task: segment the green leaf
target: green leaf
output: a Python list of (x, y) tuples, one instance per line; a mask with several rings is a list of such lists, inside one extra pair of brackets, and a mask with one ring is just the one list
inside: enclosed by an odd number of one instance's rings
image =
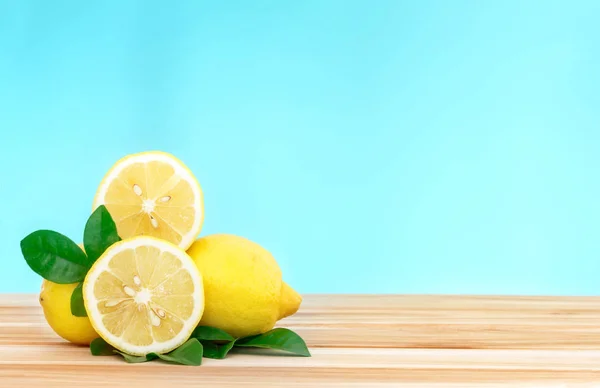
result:
[(121, 240), (117, 232), (116, 225), (110, 214), (104, 205), (100, 205), (90, 216), (86, 223), (84, 231), (84, 244), (85, 250), (91, 262), (95, 262), (104, 252), (108, 247)]
[(165, 361), (186, 365), (196, 366), (201, 365), (203, 354), (203, 348), (199, 341), (193, 338), (189, 340), (178, 348), (167, 354), (162, 354), (150, 353), (144, 356), (134, 356), (117, 350), (101, 338), (96, 338), (90, 345), (90, 350), (93, 356), (102, 356), (118, 354), (123, 357), (126, 362), (131, 363), (141, 363), (151, 361), (159, 358)]
[(218, 359), (223, 359), (231, 349), (235, 342), (235, 338), (221, 329), (207, 326), (198, 326), (192, 334), (192, 338), (195, 338), (200, 341), (204, 348), (204, 357)]
[(220, 344), (210, 341), (201, 341), (203, 347), (204, 352), (203, 356), (207, 358), (216, 359), (224, 359), (228, 353), (233, 347), (235, 343), (235, 339), (234, 341), (230, 341), (224, 344)]
[(114, 348), (109, 344), (101, 338), (100, 337), (93, 340), (90, 345), (90, 350), (92, 355), (97, 356), (103, 356), (114, 355)]
[(32, 270), (44, 278), (55, 283), (62, 284), (68, 284), (82, 281), (91, 265), (91, 263), (86, 255), (77, 244), (67, 237), (57, 232), (46, 230), (39, 230), (30, 234), (23, 239), (20, 244), (22, 253), (27, 263)]
[(114, 349), (114, 353), (122, 356), (126, 362), (131, 363), (141, 363), (150, 361), (154, 360), (159, 357), (158, 356), (157, 354), (151, 353), (145, 356), (135, 356), (124, 353)]
[(79, 317), (87, 317), (87, 314), (84, 303), (82, 291), (82, 287), (83, 283), (79, 283), (77, 287), (74, 290), (71, 296), (70, 302), (70, 306), (72, 315)]
[(222, 330), (217, 328), (206, 326), (198, 326), (192, 333), (191, 337), (196, 338), (201, 341), (209, 340), (210, 341), (234, 341), (235, 339), (234, 337)]
[(297, 355), (309, 357), (311, 356), (309, 351), (303, 339), (297, 334), (289, 329), (281, 328), (277, 328), (263, 334), (242, 338), (237, 340), (235, 346), (238, 347), (253, 347), (279, 350), (289, 352)]
[(157, 354), (158, 357), (165, 361), (176, 363), (184, 365), (197, 366), (201, 365), (203, 354), (203, 347), (201, 343), (195, 338), (191, 338), (185, 343), (176, 349), (171, 352), (167, 354)]

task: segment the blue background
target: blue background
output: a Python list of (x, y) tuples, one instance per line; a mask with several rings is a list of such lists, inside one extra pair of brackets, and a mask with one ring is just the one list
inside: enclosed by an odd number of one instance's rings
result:
[(157, 149), (174, 153), (194, 171), (205, 192), (206, 220), (202, 235), (221, 231), (246, 236), (274, 252), (288, 281), (301, 292), (540, 294), (598, 294), (600, 290), (600, 33), (597, 23), (599, 1), (402, 1), (398, 0), (208, 1), (0, 1), (0, 292), (38, 292), (40, 278), (28, 269), (20, 253), (19, 240), (37, 228), (52, 228), (80, 241), (98, 183), (114, 162), (128, 153)]

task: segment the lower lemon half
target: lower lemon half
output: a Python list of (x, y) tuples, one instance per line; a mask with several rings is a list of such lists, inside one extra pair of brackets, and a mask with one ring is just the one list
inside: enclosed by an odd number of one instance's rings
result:
[(145, 355), (149, 353), (166, 353), (178, 347), (188, 339), (202, 317), (204, 310), (204, 293), (202, 275), (190, 257), (180, 248), (169, 242), (149, 236), (138, 236), (121, 241), (111, 246), (94, 264), (86, 276), (83, 286), (84, 303), (91, 323), (97, 333), (107, 342), (120, 351), (133, 355)]

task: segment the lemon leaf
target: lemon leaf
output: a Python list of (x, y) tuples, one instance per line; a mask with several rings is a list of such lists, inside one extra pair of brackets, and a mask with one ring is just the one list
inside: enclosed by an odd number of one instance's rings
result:
[(29, 267), (36, 273), (45, 279), (58, 284), (67, 284), (79, 282), (83, 280), (92, 263), (83, 251), (77, 244), (67, 237), (57, 232), (49, 230), (38, 230), (30, 234), (23, 239), (20, 244), (22, 253)]
[(284, 351), (298, 355), (308, 357), (312, 356), (311, 355), (304, 340), (297, 333), (285, 328), (277, 328), (268, 332), (258, 335), (242, 338), (237, 340), (235, 346), (238, 347), (251, 347), (271, 349)]
[(84, 247), (89, 259), (93, 263), (101, 256), (108, 247), (121, 240), (117, 232), (116, 224), (107, 209), (104, 205), (100, 205), (91, 215), (87, 220), (84, 231)]
[(234, 341), (230, 341), (224, 344), (220, 344), (210, 341), (201, 341), (203, 346), (204, 352), (203, 356), (207, 358), (216, 359), (224, 359), (228, 353), (233, 347), (235, 343), (235, 339)]
[(235, 342), (235, 338), (223, 330), (217, 328), (206, 326), (199, 326), (192, 332), (192, 338), (195, 338), (200, 341), (204, 348), (204, 358), (223, 359), (231, 349)]
[(197, 340), (193, 338), (189, 340), (178, 348), (167, 354), (162, 354), (150, 353), (144, 356), (134, 356), (117, 350), (100, 338), (94, 340), (90, 346), (93, 355), (106, 355), (117, 354), (123, 357), (126, 362), (131, 363), (141, 363), (161, 359), (165, 361), (184, 365), (197, 366), (201, 365), (203, 354), (203, 348), (201, 343)]
[(87, 317), (87, 313), (85, 308), (82, 290), (82, 283), (79, 283), (72, 293), (70, 301), (71, 314), (77, 317)]
[(217, 328), (206, 326), (199, 326), (192, 332), (192, 337), (196, 338), (201, 341), (209, 340), (212, 341), (218, 340), (227, 341), (233, 341), (234, 337), (222, 330)]
[(126, 362), (131, 363), (141, 363), (151, 361), (159, 357), (158, 356), (157, 354), (151, 353), (145, 356), (134, 356), (114, 349), (114, 353), (122, 356)]
[(167, 354), (156, 354), (159, 358), (165, 361), (176, 363), (184, 365), (194, 366), (198, 366), (202, 364), (203, 350), (203, 346), (196, 338), (192, 338), (171, 352)]
[(114, 354), (114, 348), (103, 339), (99, 337), (93, 340), (90, 344), (90, 351), (92, 355), (97, 356), (106, 356)]

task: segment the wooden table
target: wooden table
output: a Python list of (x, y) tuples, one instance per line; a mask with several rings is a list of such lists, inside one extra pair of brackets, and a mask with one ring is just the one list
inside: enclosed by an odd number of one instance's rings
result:
[(300, 312), (279, 323), (296, 331), (305, 338), (313, 354), (312, 358), (288, 357), (248, 354), (233, 354), (223, 361), (206, 359), (201, 367), (176, 366), (159, 362), (128, 364), (116, 357), (92, 357), (87, 348), (72, 346), (54, 335), (43, 319), (36, 295), (5, 295), (0, 295), (0, 387), (154, 387), (171, 385), (177, 387), (454, 387), (600, 387), (600, 297), (494, 297), (371, 295), (306, 295)]

